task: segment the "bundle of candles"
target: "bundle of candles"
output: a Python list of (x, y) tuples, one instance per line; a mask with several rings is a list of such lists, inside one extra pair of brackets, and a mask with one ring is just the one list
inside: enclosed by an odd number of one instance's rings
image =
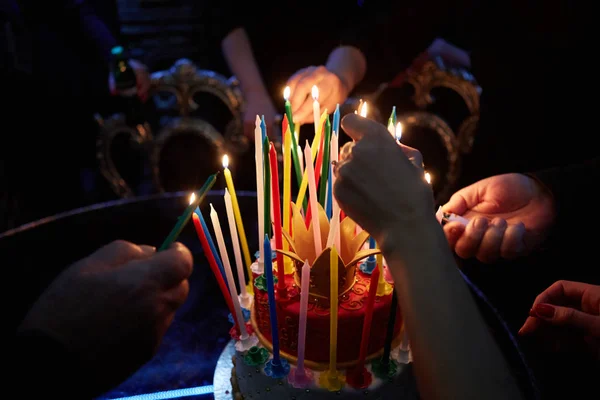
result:
[[(319, 258), (328, 249), (330, 322), (329, 331), (329, 368), (320, 375), (318, 382), (321, 387), (334, 391), (340, 390), (345, 383), (356, 388), (366, 388), (371, 381), (365, 366), (371, 323), (376, 296), (389, 296), (394, 286), (385, 280), (382, 257), (373, 239), (369, 240), (368, 249), (349, 255), (357, 260), (362, 253), (368, 259), (359, 267), (363, 273), (371, 276), (366, 301), (358, 361), (343, 377), (337, 367), (337, 338), (339, 283), (339, 266), (348, 267), (348, 260), (340, 260), (344, 239), (340, 223), (345, 217), (332, 193), (335, 180), (331, 165), (339, 159), (340, 107), (336, 105), (331, 122), (326, 108), (322, 113), (318, 100), (318, 89), (313, 86), (314, 137), (311, 144), (307, 140), (302, 151), (298, 143), (299, 126), (294, 124), (289, 98), (290, 92), (287, 86), (284, 92), (285, 114), (282, 124), (283, 189), (280, 197), (278, 161), (276, 150), (268, 136), (264, 119), (257, 116), (255, 126), (255, 147), (258, 229), (257, 258), (252, 260), (227, 155), (222, 160), (226, 186), (224, 200), (239, 286), (238, 292), (218, 213), (210, 203), (210, 216), (217, 246), (198, 206), (214, 182), (218, 173), (211, 176), (200, 191), (192, 194), (190, 204), (161, 248), (165, 248), (175, 239), (187, 221), (191, 217), (206, 256), (230, 312), (233, 325), (231, 333), (237, 351), (247, 359), (263, 358), (265, 375), (275, 378), (287, 377), (294, 388), (314, 384), (311, 371), (304, 364), (305, 356), (307, 316), (312, 269)], [(299, 295), (300, 308), (298, 320), (296, 367), (292, 369), (287, 361), (280, 353), (277, 302), (289, 300), (290, 279), (285, 278), (295, 273), (300, 283), (293, 296)], [(255, 288), (265, 287), (268, 298), (270, 325), (271, 359), (265, 355), (266, 349), (259, 347), (258, 333), (250, 320)], [(395, 295), (390, 296), (389, 315), (384, 316), (389, 324), (379, 365), (372, 370), (385, 376), (393, 366), (390, 354), (394, 337), (397, 305)], [(314, 243), (314, 257), (308, 257), (300, 263), (294, 243), (294, 219), (300, 214)], [(396, 110), (394, 106), (388, 121), (388, 131), (400, 143), (402, 126), (396, 119)], [(330, 223), (327, 238), (322, 237), (322, 213)], [(298, 184), (297, 198), (292, 202), (291, 186), (293, 176)], [(367, 103), (362, 100), (357, 113), (367, 118)], [(357, 226), (354, 234), (359, 235), (362, 229)], [(361, 247), (368, 235), (365, 231)]]

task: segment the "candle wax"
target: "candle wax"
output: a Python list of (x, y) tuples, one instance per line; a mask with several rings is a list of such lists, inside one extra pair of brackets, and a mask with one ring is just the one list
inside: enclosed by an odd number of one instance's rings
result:
[[(291, 139), (292, 133), (288, 127), (284, 132), (283, 157), (283, 229), (291, 236)], [(292, 260), (287, 257), (284, 260), (284, 267), (286, 274), (292, 273), (293, 271)], [(286, 239), (283, 243), (283, 249), (287, 251), (289, 248), (289, 244)], [(284, 115), (284, 125), (287, 125), (287, 117)]]

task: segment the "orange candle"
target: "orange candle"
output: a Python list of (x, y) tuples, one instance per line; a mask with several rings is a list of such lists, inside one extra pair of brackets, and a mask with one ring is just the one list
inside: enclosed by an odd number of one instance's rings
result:
[[(274, 226), (275, 247), (279, 250), (283, 249), (281, 210), (279, 187), (278, 164), (276, 151), (274, 146), (271, 142), (269, 153), (269, 158), (271, 170), (271, 183), (273, 204)], [(277, 267), (278, 275), (277, 292), (278, 296), (286, 297), (285, 272), (283, 254), (277, 251)]]

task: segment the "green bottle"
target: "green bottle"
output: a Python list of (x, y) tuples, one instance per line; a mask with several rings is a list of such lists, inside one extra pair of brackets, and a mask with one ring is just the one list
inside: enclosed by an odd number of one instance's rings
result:
[(143, 125), (146, 121), (143, 105), (137, 94), (137, 80), (135, 72), (131, 66), (122, 46), (114, 46), (111, 51), (111, 73), (114, 79), (116, 94), (122, 98), (124, 104), (126, 120), (128, 124), (132, 126)]

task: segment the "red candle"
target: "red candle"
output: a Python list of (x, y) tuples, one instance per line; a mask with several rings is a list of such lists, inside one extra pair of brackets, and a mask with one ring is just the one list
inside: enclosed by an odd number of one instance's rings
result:
[(213, 253), (208, 242), (206, 235), (202, 227), (199, 217), (193, 212), (192, 218), (197, 234), (207, 258), (211, 269), (216, 279), (220, 289), (225, 299), (228, 308), (234, 320), (234, 325), (235, 327), (239, 326), (231, 297), (222, 275), (220, 271)]
[[(279, 183), (278, 166), (276, 150), (272, 143), (271, 143), (269, 151), (269, 157), (271, 172), (271, 182), (273, 205), (274, 227), (275, 247), (280, 250), (283, 249), (282, 227), (281, 216), (281, 206), (279, 188)], [(278, 276), (277, 291), (278, 296), (282, 297), (286, 297), (285, 274), (283, 255), (277, 251), (276, 259), (277, 259)]]
[(372, 375), (365, 369), (365, 362), (367, 354), (370, 333), (370, 329), (372, 322), (373, 312), (376, 295), (380, 272), (378, 267), (372, 271), (369, 288), (369, 292), (366, 307), (360, 346), (359, 353), (358, 363), (347, 376), (347, 383), (351, 386), (357, 388), (364, 388), (369, 386), (372, 380)]

